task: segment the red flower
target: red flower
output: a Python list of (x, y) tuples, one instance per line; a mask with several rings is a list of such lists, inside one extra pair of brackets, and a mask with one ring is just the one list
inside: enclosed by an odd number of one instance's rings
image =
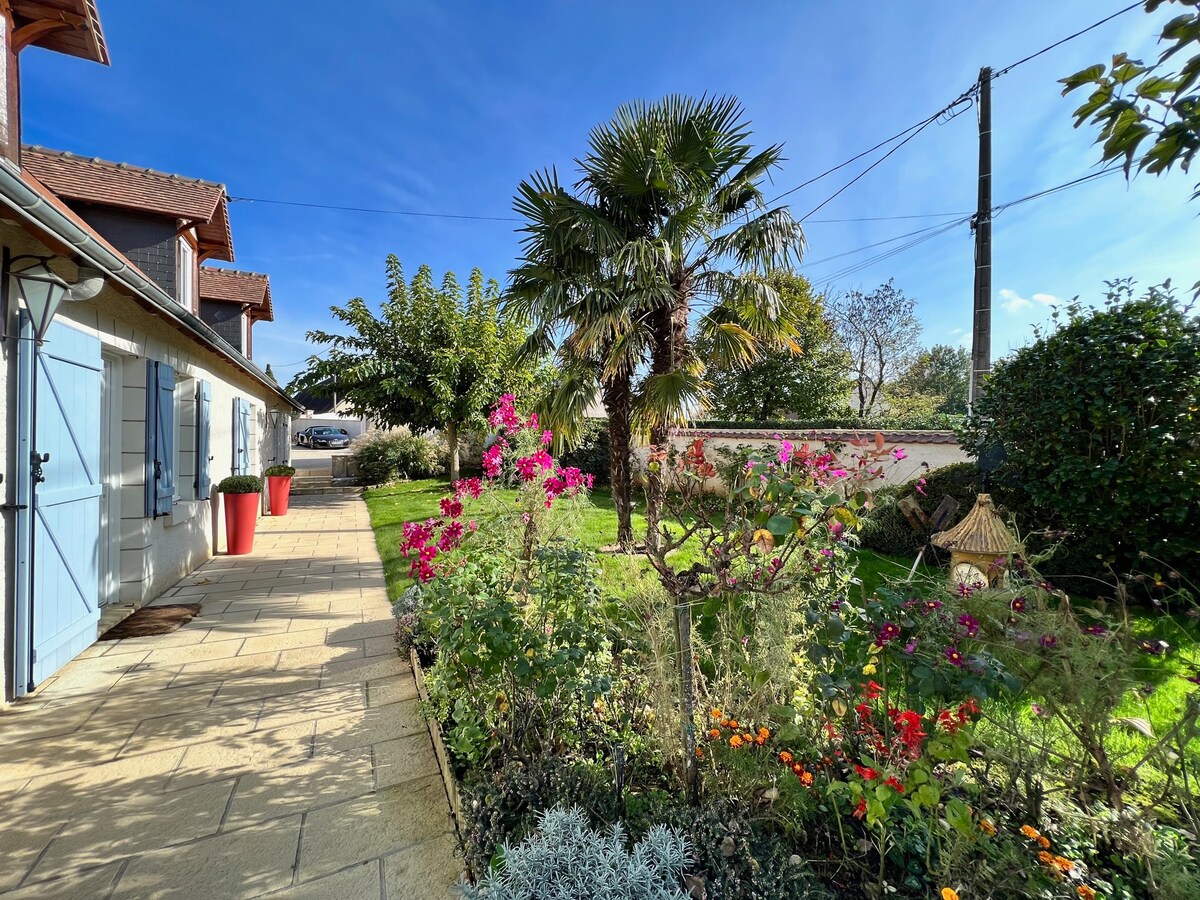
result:
[(855, 770), (859, 776), (868, 781), (874, 780), (878, 777), (878, 773), (873, 768), (863, 766), (859, 764), (855, 764)]
[(860, 819), (864, 817), (866, 813), (866, 803), (865, 798), (860, 798), (853, 812), (853, 816)]
[(882, 695), (883, 689), (881, 685), (877, 684), (874, 680), (870, 680), (863, 688), (862, 692), (864, 697), (869, 700), (873, 700), (877, 699)]
[(888, 778), (885, 782), (886, 785), (894, 789), (898, 793), (904, 793), (905, 788), (902, 783), (893, 776)]

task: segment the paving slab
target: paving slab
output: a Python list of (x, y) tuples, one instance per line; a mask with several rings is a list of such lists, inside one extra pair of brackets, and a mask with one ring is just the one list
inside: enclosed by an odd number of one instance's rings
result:
[(333, 898), (345, 900), (448, 897), (461, 872), (447, 802), (425, 727), (417, 709), (412, 671), (394, 650), (394, 625), (365, 505), (359, 496), (298, 498), (286, 518), (261, 517), (252, 554), (211, 559), (155, 602), (200, 602), (201, 614), (171, 634), (95, 644), (33, 694), (0, 714), (0, 898)]

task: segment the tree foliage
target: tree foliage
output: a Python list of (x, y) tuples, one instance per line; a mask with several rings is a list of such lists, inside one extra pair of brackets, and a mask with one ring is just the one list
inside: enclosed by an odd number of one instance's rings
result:
[[(737, 99), (672, 96), (655, 103), (636, 102), (619, 108), (612, 120), (593, 129), (572, 190), (561, 183), (555, 170), (535, 174), (520, 184), (513, 208), (525, 219), (522, 260), (513, 273), (508, 297), (512, 309), (535, 325), (530, 347), (535, 354), (555, 350), (564, 374), (547, 408), (556, 431), (570, 435), (581, 426), (585, 408), (600, 393), (610, 420), (612, 482), (621, 544), (630, 544), (630, 481), (628, 463), (633, 425), (649, 430), (651, 443), (664, 444), (668, 427), (693, 415), (706, 401), (706, 364), (745, 366), (768, 346), (791, 340), (793, 328), (780, 314), (779, 296), (760, 275), (797, 260), (804, 242), (801, 229), (786, 207), (769, 207), (760, 187), (782, 158), (780, 145), (754, 151), (743, 109)], [(661, 486), (652, 473), (647, 492), (648, 538), (656, 539), (655, 517), (661, 501)], [(707, 358), (695, 353), (695, 338), (706, 340)]]
[[(1148, 64), (1120, 52), (1113, 56), (1111, 66), (1097, 63), (1061, 80), (1064, 95), (1089, 86), (1093, 92), (1074, 112), (1076, 128), (1088, 123), (1099, 128), (1097, 143), (1102, 144), (1102, 161), (1122, 160), (1127, 178), (1133, 168), (1158, 175), (1177, 165), (1186, 173), (1200, 148), (1200, 51), (1183, 60), (1186, 49), (1200, 50), (1200, 0), (1169, 0), (1196, 11), (1182, 13), (1166, 23), (1158, 39), (1163, 48), (1157, 60)], [(1153, 13), (1168, 0), (1145, 0), (1145, 11)], [(1200, 197), (1200, 183), (1192, 197)]]
[(1108, 303), (1100, 310), (1069, 304), (1057, 329), (997, 364), (966, 428), (965, 447), (1003, 446), (1008, 458), (998, 476), (1009, 480), (1015, 496), (1024, 496), (1028, 506), (1017, 511), (1038, 525), (1069, 529), (1120, 573), (1139, 568), (1139, 552), (1178, 568), (1200, 548), (1200, 415), (1200, 320), (1177, 304), (1168, 286), (1153, 287), (1135, 299), (1131, 280), (1109, 283)]
[[(794, 345), (767, 349), (746, 366), (709, 366), (710, 409), (714, 417), (731, 421), (780, 419), (788, 416), (806, 419), (831, 417), (846, 410), (851, 381), (846, 375), (849, 361), (825, 308), (824, 295), (814, 294), (808, 280), (800, 275), (777, 269), (766, 279), (779, 296), (782, 313), (795, 325)], [(707, 341), (700, 340), (697, 349), (702, 358), (708, 353)]]
[(439, 286), (435, 286), (431, 269), (424, 264), (407, 284), (399, 260), (390, 254), (386, 262), (388, 294), (377, 316), (363, 298), (354, 298), (343, 307), (330, 307), (334, 318), (349, 327), (345, 334), (317, 330), (309, 332), (308, 339), (327, 348), (320, 357), (313, 356), (297, 385), (318, 394), (334, 394), (348, 401), (355, 415), (367, 416), (384, 427), (407, 426), (415, 430), (445, 428), (451, 451), (451, 478), (458, 477), (457, 437), (462, 429), (484, 427), (488, 407), (502, 393), (513, 393), (528, 402), (537, 390), (542, 376), (540, 359), (519, 365), (516, 358), (528, 335), (519, 322), (501, 311), (497, 281), (485, 281), (480, 269), (473, 269), (465, 295), (452, 272), (447, 272)]
[(869, 293), (855, 290), (842, 297), (833, 307), (837, 331), (850, 356), (850, 370), (855, 382), (854, 391), (855, 411), (861, 416), (869, 414), (883, 397), (884, 386), (898, 376), (909, 366), (918, 350), (921, 327), (915, 315), (916, 300), (907, 297), (890, 280)]
[(930, 398), (932, 407), (929, 412), (937, 414), (961, 415), (967, 412), (971, 358), (967, 348), (940, 344), (919, 352), (915, 360), (888, 388), (889, 406), (896, 414), (916, 414), (919, 410), (913, 402), (914, 398)]

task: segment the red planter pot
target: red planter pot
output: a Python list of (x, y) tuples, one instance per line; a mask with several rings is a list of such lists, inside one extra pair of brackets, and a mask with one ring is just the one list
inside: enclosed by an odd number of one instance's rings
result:
[(281, 516), (286, 515), (288, 511), (292, 476), (267, 476), (270, 512), (272, 516)]
[(231, 555), (242, 555), (252, 552), (256, 524), (261, 498), (259, 493), (245, 494), (223, 493), (225, 514), (227, 553)]

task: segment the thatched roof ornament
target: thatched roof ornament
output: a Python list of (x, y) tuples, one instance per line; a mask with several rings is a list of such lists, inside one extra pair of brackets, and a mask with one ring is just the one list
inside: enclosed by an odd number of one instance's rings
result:
[(989, 494), (982, 493), (977, 495), (976, 503), (967, 515), (953, 528), (933, 535), (931, 540), (934, 545), (944, 548), (963, 552), (1004, 556), (1014, 552), (1019, 548), (1016, 539), (1004, 524), (994, 507)]

